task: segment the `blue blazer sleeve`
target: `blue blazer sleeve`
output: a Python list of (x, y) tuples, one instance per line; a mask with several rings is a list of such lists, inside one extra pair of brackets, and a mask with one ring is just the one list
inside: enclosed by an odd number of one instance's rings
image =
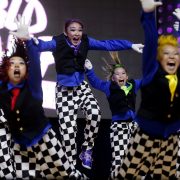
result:
[(143, 69), (143, 84), (145, 84), (151, 81), (154, 75), (157, 70), (158, 66), (158, 62), (156, 58), (157, 54), (157, 46), (158, 36), (156, 26), (154, 13), (153, 12), (149, 13), (145, 13), (143, 12), (142, 14), (141, 21), (144, 31), (145, 40), (143, 52), (143, 61), (142, 65)]
[(86, 75), (88, 80), (92, 87), (101, 91), (105, 93), (107, 97), (108, 95), (109, 97), (110, 91), (109, 92), (110, 81), (106, 81), (99, 79), (96, 75), (94, 71), (94, 69), (90, 69), (92, 70), (86, 70)]
[(131, 42), (127, 40), (97, 40), (89, 37), (88, 40), (89, 38), (89, 50), (98, 50), (113, 51), (125, 50), (132, 49), (132, 42)]
[(43, 99), (42, 82), (41, 68), (40, 63), (40, 54), (37, 47), (32, 40), (31, 40), (26, 43), (28, 52), (28, 57), (29, 61), (28, 68), (28, 83), (33, 96), (41, 100)]

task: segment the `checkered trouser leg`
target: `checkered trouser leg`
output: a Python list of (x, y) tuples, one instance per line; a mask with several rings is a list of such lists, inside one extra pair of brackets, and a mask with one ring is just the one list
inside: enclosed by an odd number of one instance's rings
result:
[(60, 131), (62, 138), (62, 144), (66, 150), (66, 152), (70, 162), (73, 162), (73, 164), (77, 164), (76, 163), (77, 146), (75, 140), (77, 132), (77, 122), (76, 124), (78, 108), (79, 109), (81, 109), (85, 115), (87, 121), (86, 126), (84, 132), (84, 136), (85, 140), (83, 144), (84, 145), (86, 149), (90, 149), (93, 147), (94, 143), (94, 139), (97, 135), (99, 124), (100, 118), (101, 120), (100, 110), (97, 102), (92, 93), (91, 89), (90, 89), (88, 84), (85, 81), (79, 86), (71, 88), (63, 87), (56, 86), (56, 106), (58, 117), (59, 117)]
[(176, 174), (177, 150), (178, 152), (178, 135), (172, 135), (166, 140), (159, 139), (155, 139), (145, 134), (138, 128), (137, 128), (136, 132), (133, 134), (129, 144), (126, 152), (126, 156), (123, 161), (121, 166), (117, 170), (118, 175), (117, 176), (118, 179), (142, 179), (148, 174), (150, 174), (153, 179), (166, 180), (167, 179), (173, 178)]
[(42, 177), (41, 175), (40, 166), (37, 161), (35, 154), (35, 153), (31, 147), (27, 148), (22, 147), (18, 144), (15, 144), (14, 147), (15, 165), (16, 170), (16, 174), (17, 178), (24, 179), (36, 178), (40, 178)]
[(10, 179), (14, 179), (15, 177), (14, 161), (12, 147), (11, 135), (9, 131), (9, 129), (4, 123), (0, 123), (0, 178)]
[(178, 152), (177, 165), (177, 175), (176, 175), (179, 180), (180, 178), (180, 135), (179, 135), (178, 148)]
[(113, 180), (115, 176), (114, 171), (115, 171), (117, 167), (121, 165), (121, 161), (124, 156), (125, 151), (129, 142), (130, 136), (131, 138), (131, 133), (134, 132), (135, 127), (137, 126), (136, 123), (132, 122), (124, 122), (118, 121), (120, 122), (114, 122), (111, 124), (110, 131), (111, 148), (112, 152), (112, 162), (111, 173), (111, 177)]
[[(46, 135), (45, 134), (41, 140), (38, 143), (31, 147), (26, 148), (26, 150), (20, 151), (19, 158), (16, 157), (17, 162), (16, 163), (17, 173), (17, 177), (22, 179), (37, 178), (58, 179), (63, 179), (63, 177), (67, 177), (71, 175), (82, 176), (80, 172), (76, 170), (74, 166), (70, 164), (64, 151), (59, 141), (58, 141), (54, 132), (51, 128)], [(21, 149), (21, 148), (16, 145), (16, 151)]]

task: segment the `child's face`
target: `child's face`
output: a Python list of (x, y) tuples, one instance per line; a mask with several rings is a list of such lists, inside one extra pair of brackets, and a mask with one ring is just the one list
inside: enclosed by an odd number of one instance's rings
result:
[(179, 50), (178, 48), (171, 45), (165, 45), (162, 49), (161, 56), (159, 61), (163, 69), (169, 74), (174, 74), (176, 73), (178, 68), (180, 64), (180, 57)]
[(124, 68), (123, 67), (119, 67), (115, 69), (114, 72), (113, 76), (112, 77), (112, 81), (114, 81), (120, 85), (121, 86), (125, 85), (128, 79), (128, 76)]
[(9, 81), (10, 82), (15, 85), (19, 83), (23, 80), (25, 79), (26, 75), (27, 69), (26, 65), (24, 61), (21, 57), (15, 56), (11, 58), (10, 58), (9, 62), (10, 64), (8, 69), (8, 73)]
[(80, 42), (82, 37), (83, 31), (82, 27), (79, 23), (75, 22), (72, 23), (67, 27), (66, 32), (65, 32), (68, 37), (68, 38), (74, 46), (77, 46)]

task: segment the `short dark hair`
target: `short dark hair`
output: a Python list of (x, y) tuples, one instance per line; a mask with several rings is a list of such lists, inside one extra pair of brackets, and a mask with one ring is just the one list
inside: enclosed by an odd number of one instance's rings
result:
[(64, 29), (66, 33), (68, 26), (69, 28), (69, 25), (75, 22), (75, 23), (79, 23), (81, 26), (83, 30), (84, 27), (83, 22), (79, 19), (67, 19), (65, 22)]

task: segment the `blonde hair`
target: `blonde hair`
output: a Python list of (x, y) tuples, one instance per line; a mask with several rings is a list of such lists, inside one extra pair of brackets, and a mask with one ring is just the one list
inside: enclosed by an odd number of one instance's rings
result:
[(157, 55), (157, 59), (160, 60), (161, 58), (162, 50), (165, 45), (170, 45), (174, 47), (177, 47), (178, 49), (179, 45), (178, 40), (175, 36), (171, 35), (161, 35), (158, 39)]
[(121, 62), (121, 59), (119, 58), (118, 51), (109, 51), (109, 54), (111, 58), (111, 63), (108, 63), (105, 58), (102, 58), (105, 63), (105, 67), (104, 65), (102, 68), (106, 75), (105, 75), (107, 80), (110, 80), (112, 77), (114, 73), (115, 69), (120, 68), (122, 68), (127, 72), (125, 68)]

